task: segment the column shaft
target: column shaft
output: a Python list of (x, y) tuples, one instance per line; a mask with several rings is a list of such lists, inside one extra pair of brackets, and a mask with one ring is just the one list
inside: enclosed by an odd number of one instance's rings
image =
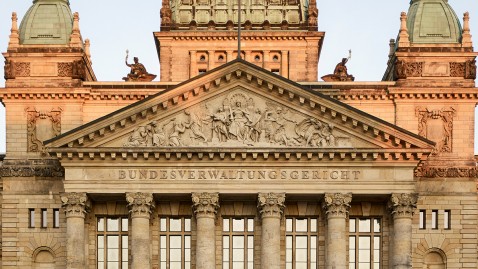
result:
[(219, 193), (192, 193), (193, 209), (196, 217), (197, 229), (196, 252), (196, 269), (215, 269), (216, 254), (215, 221), (217, 211), (219, 208)]
[(285, 193), (260, 193), (258, 196), (258, 206), (262, 222), (261, 247), (261, 269), (281, 269), (280, 256), (280, 223), (285, 205), (284, 206), (285, 198)]

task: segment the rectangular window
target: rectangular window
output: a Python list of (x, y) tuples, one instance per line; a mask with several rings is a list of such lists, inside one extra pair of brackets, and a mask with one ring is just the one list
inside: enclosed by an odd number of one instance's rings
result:
[(272, 69), (271, 72), (277, 75), (280, 75), (280, 70), (278, 69)]
[(438, 229), (438, 210), (433, 210), (432, 213), (432, 217), (431, 221), (432, 223), (432, 227), (430, 228), (434, 229)]
[(253, 269), (254, 253), (254, 218), (224, 218), (223, 221), (223, 269)]
[(451, 210), (445, 210), (444, 213), (444, 229), (451, 229)]
[(419, 229), (426, 229), (426, 210), (420, 210), (419, 213)]
[(29, 209), (29, 226), (30, 228), (34, 228), (35, 226), (35, 209)]
[(382, 242), (381, 219), (377, 218), (350, 218), (349, 227), (349, 269), (379, 269), (381, 266), (381, 246)]
[(191, 269), (191, 217), (160, 217), (160, 269), (174, 268), (181, 269)]
[(99, 217), (97, 220), (97, 261), (98, 269), (108, 269), (112, 268), (119, 269), (128, 269), (128, 217)]
[(198, 71), (198, 75), (200, 75), (205, 73), (208, 71), (205, 69), (199, 69)]
[(313, 269), (317, 268), (318, 260), (318, 223), (316, 218), (286, 218), (286, 269)]
[(41, 228), (47, 228), (48, 222), (48, 214), (47, 209), (41, 209)]
[(60, 226), (60, 210), (58, 209), (53, 209), (53, 228), (59, 228)]

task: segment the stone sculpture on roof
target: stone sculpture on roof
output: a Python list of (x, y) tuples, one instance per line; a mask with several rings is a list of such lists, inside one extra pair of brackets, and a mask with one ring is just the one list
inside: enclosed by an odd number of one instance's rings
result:
[(342, 61), (337, 64), (334, 70), (334, 73), (322, 77), (323, 80), (327, 82), (342, 81), (354, 81), (354, 78), (355, 79), (353, 75), (349, 75), (347, 69), (346, 64), (351, 58), (351, 50), (349, 50), (349, 54), (348, 58), (342, 58)]
[(125, 77), (123, 77), (123, 80), (127, 81), (145, 82), (149, 82), (155, 79), (157, 75), (149, 74), (147, 71), (144, 65), (140, 63), (138, 57), (134, 57), (134, 63), (130, 64), (128, 64), (128, 55), (129, 51), (127, 51), (127, 55), (125, 61), (126, 65), (131, 69), (130, 73)]

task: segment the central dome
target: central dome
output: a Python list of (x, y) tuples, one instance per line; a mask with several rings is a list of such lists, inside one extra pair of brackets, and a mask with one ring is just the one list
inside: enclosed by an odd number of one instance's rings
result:
[(20, 26), (20, 43), (26, 45), (36, 44), (37, 45), (66, 45), (69, 43), (73, 22), (73, 17), (68, 0), (35, 0), (23, 19)]
[(462, 28), (457, 16), (452, 7), (448, 4), (448, 0), (412, 0), (408, 13), (407, 25), (410, 38), (410, 42), (415, 43), (429, 44), (442, 43), (461, 43)]

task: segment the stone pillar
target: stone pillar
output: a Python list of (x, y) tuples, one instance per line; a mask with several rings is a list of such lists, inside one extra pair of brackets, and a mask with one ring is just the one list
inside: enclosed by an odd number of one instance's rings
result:
[(285, 193), (259, 193), (258, 198), (258, 207), (262, 223), (261, 250), (261, 269), (280, 269), (280, 223), (284, 208), (285, 197)]
[(208, 51), (208, 71), (209, 71), (215, 68), (215, 51)]
[(190, 78), (194, 77), (196, 76), (198, 71), (197, 68), (197, 55), (196, 51), (190, 51)]
[(393, 233), (392, 238), (393, 242), (391, 251), (392, 255), (392, 269), (408, 269), (412, 268), (412, 218), (417, 205), (418, 195), (414, 193), (410, 194), (406, 192), (401, 194), (392, 194), (389, 204), (389, 208), (393, 219)]
[(326, 269), (344, 269), (348, 268), (347, 259), (347, 248), (348, 242), (346, 226), (346, 221), (352, 198), (352, 194), (350, 193), (345, 194), (341, 193), (326, 193), (324, 199), (323, 208), (327, 216), (327, 229), (326, 252)]
[(86, 259), (85, 254), (85, 217), (90, 208), (90, 202), (86, 194), (87, 193), (65, 193), (61, 195), (62, 207), (64, 208), (66, 216), (66, 236), (67, 240), (66, 247), (67, 262), (66, 269), (83, 269), (87, 267), (85, 263)]
[(152, 193), (126, 193), (126, 200), (128, 203), (128, 207), (131, 219), (131, 248), (130, 246), (131, 254), (131, 269), (140, 269), (151, 268), (151, 254), (150, 245), (151, 241), (150, 236), (150, 218), (152, 210), (155, 207)]
[(216, 254), (215, 222), (217, 211), (219, 208), (219, 193), (192, 193), (193, 211), (196, 217), (197, 230), (196, 253), (196, 269), (211, 269), (215, 268)]
[(282, 51), (281, 54), (281, 75), (286, 78), (290, 77), (289, 76), (289, 62), (288, 51)]
[(263, 63), (262, 67), (267, 70), (270, 71), (271, 71), (270, 66), (270, 51), (265, 50), (264, 52), (263, 50)]

